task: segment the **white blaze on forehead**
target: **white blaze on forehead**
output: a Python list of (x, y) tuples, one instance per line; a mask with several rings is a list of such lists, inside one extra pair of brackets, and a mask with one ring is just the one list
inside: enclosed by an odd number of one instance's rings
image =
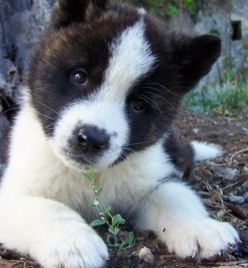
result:
[(148, 42), (145, 37), (144, 30), (145, 32), (144, 22), (143, 18), (140, 21), (124, 30), (121, 34), (112, 44), (110, 48), (111, 56), (108, 67), (105, 73), (105, 80), (102, 86), (101, 90), (103, 90), (105, 95), (107, 92), (108, 97), (115, 97), (124, 98), (127, 93), (129, 92), (132, 85), (135, 82), (143, 75), (147, 73), (151, 70), (156, 59), (152, 53)]

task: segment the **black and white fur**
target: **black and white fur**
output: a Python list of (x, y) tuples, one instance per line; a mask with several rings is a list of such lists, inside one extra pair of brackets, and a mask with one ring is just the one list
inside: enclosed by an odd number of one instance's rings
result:
[(240, 240), (232, 225), (211, 219), (199, 198), (180, 178), (188, 176), (193, 161), (202, 160), (220, 155), (222, 149), (211, 144), (195, 142), (188, 144), (183, 144), (177, 140), (173, 132), (172, 123), (181, 99), (210, 69), (220, 53), (220, 40), (210, 35), (191, 37), (170, 32), (163, 22), (151, 16), (143, 8), (137, 9), (127, 4), (112, 4), (107, 1), (97, 0), (58, 0), (55, 5), (50, 25), (44, 35), (31, 63), (21, 109), (15, 121), (12, 133), (8, 167), (2, 181), (0, 195), (0, 241), (7, 247), (29, 254), (47, 268), (102, 267), (108, 258), (107, 247), (100, 237), (87, 223), (99, 216), (88, 205), (94, 198), (89, 184), (82, 174), (92, 165), (96, 174), (96, 184), (104, 189), (101, 198), (102, 204), (108, 205), (121, 214), (139, 230), (152, 229), (170, 250), (182, 258), (192, 257), (198, 260), (212, 258)]

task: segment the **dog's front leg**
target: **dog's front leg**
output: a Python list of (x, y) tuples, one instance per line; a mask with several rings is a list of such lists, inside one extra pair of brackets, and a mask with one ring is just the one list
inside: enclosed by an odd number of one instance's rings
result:
[(235, 230), (229, 223), (219, 222), (210, 218), (209, 217), (200, 199), (188, 186), (178, 182), (165, 182), (156, 188), (147, 199), (145, 207), (137, 225), (143, 229), (152, 229), (166, 244), (169, 251), (175, 253), (182, 258), (191, 257), (198, 260), (205, 259), (211, 259), (215, 258), (224, 250), (240, 241), (237, 233)]
[(8, 200), (0, 200), (0, 213), (1, 217), (0, 224), (0, 240), (6, 247), (18, 250), (20, 252), (29, 254), (33, 257), (45, 268), (75, 268), (102, 267), (108, 257), (107, 249), (105, 244), (92, 228), (86, 224), (84, 220), (75, 212), (61, 203), (52, 200), (36, 197), (21, 197), (23, 198)]

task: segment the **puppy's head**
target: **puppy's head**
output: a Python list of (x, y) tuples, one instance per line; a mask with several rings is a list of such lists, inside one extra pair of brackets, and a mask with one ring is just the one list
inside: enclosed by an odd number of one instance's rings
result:
[(152, 17), (143, 10), (125, 4), (115, 5), (103, 0), (58, 0), (55, 5), (50, 25), (41, 42), (33, 58), (28, 77), (28, 83), (30, 91), (30, 101), (35, 108), (44, 131), (57, 155), (68, 165), (78, 169), (84, 169), (91, 165), (96, 169), (103, 169), (124, 159), (129, 154), (142, 150), (164, 138), (169, 129), (172, 120), (182, 97), (188, 91), (208, 72), (220, 53), (220, 42), (218, 38), (208, 35), (193, 37), (174, 34), (167, 30), (163, 22)]

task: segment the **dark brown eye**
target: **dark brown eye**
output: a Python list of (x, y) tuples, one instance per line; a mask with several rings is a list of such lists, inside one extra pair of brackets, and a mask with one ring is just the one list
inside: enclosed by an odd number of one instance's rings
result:
[(135, 101), (131, 103), (131, 107), (134, 112), (139, 113), (143, 112), (146, 108), (146, 103), (142, 100), (139, 100)]
[(85, 84), (87, 80), (87, 75), (85, 71), (80, 70), (76, 70), (76, 71), (71, 72), (70, 77), (71, 82), (75, 85), (77, 86), (81, 86), (85, 85)]

